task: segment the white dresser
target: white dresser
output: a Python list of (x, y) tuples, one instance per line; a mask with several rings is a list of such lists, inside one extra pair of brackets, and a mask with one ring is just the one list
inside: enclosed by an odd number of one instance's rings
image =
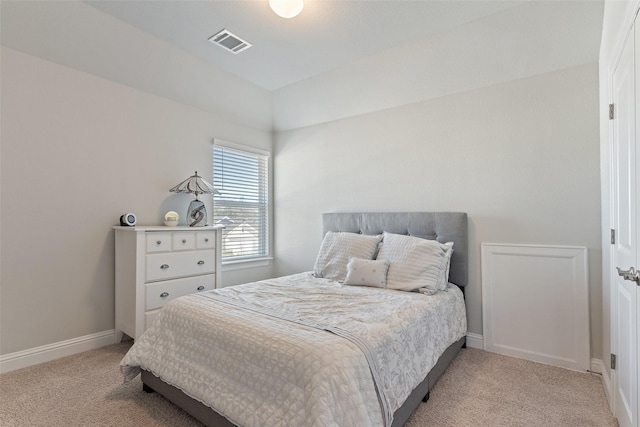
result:
[(150, 326), (161, 307), (171, 300), (184, 295), (217, 288), (221, 263), (221, 230), (213, 227), (185, 227), (137, 226), (131, 227), (115, 226), (115, 321), (116, 341), (120, 342), (124, 333), (135, 340)]

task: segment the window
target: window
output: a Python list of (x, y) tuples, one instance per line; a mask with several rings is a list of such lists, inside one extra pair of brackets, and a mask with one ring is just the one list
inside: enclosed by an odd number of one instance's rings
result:
[(255, 259), (269, 256), (268, 158), (268, 153), (246, 147), (241, 147), (216, 140), (213, 147), (213, 185), (220, 194), (213, 195), (214, 224), (221, 224), (227, 226), (223, 231), (222, 254), (223, 262)]

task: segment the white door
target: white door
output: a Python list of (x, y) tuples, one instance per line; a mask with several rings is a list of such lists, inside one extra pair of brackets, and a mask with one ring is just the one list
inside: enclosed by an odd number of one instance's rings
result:
[[(638, 284), (633, 280), (635, 268), (640, 268), (638, 261), (638, 194), (639, 190), (637, 168), (637, 145), (638, 131), (636, 124), (638, 110), (636, 102), (635, 44), (640, 46), (639, 31), (634, 35), (633, 28), (628, 37), (622, 54), (614, 72), (612, 83), (614, 109), (612, 152), (613, 196), (613, 217), (615, 232), (615, 242), (613, 253), (612, 291), (614, 339), (613, 351), (616, 356), (616, 362), (614, 388), (614, 406), (615, 414), (621, 427), (633, 426), (638, 427), (638, 375), (639, 371), (638, 312)], [(621, 275), (624, 271), (628, 272), (625, 277)]]

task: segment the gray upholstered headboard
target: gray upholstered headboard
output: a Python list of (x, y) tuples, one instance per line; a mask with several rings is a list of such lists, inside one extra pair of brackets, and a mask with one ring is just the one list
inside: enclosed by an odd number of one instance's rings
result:
[(454, 242), (454, 251), (451, 259), (449, 281), (461, 287), (467, 286), (468, 280), (468, 249), (467, 214), (456, 212), (410, 212), (406, 213), (323, 213), (323, 235), (329, 231), (336, 231), (360, 233), (368, 235), (380, 234), (385, 231), (391, 233), (409, 235), (427, 239), (436, 240), (442, 243)]

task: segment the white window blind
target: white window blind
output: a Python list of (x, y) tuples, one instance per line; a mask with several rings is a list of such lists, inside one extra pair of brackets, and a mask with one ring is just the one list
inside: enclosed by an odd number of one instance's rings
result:
[(213, 144), (213, 185), (220, 192), (213, 197), (214, 211), (214, 224), (222, 224), (226, 226), (223, 232), (222, 261), (230, 261), (264, 257), (269, 256), (268, 203), (268, 155), (260, 154), (254, 152)]

